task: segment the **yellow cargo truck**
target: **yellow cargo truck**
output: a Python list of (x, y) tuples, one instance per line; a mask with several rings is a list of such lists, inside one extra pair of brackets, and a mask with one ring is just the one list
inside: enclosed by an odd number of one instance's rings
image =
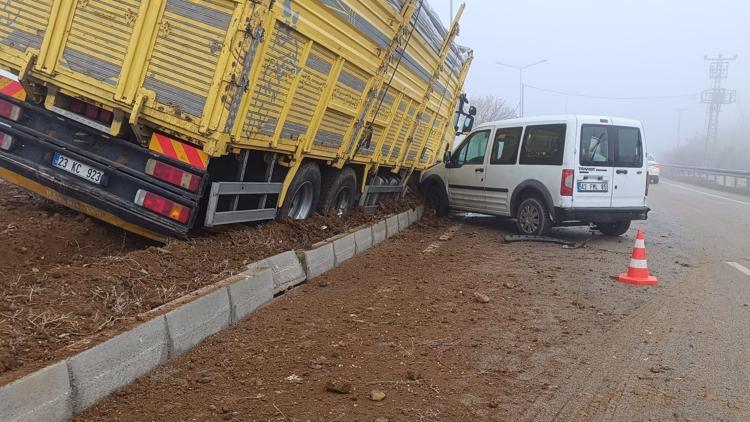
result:
[(186, 235), (192, 228), (277, 218), (306, 218), (316, 212), (349, 212), (357, 202), (370, 207), (384, 195), (402, 192), (411, 176), (433, 165), (455, 137), (455, 111), (472, 57), (471, 51), (454, 43), (463, 6), (450, 28), (446, 29), (424, 0), (0, 0), (0, 66), (16, 75), (26, 95), (0, 95), (0, 177), (97, 218), (154, 239)]

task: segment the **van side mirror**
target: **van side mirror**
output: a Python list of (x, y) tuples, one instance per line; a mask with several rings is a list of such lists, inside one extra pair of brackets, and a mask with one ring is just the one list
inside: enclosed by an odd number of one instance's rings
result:
[(477, 112), (477, 110), (475, 106), (470, 106), (469, 111), (469, 116), (476, 116)]
[[(474, 126), (474, 123), (475, 119), (473, 115), (468, 115), (470, 116), (466, 116), (463, 122), (463, 127), (461, 132), (463, 133), (467, 133), (471, 132)], [(476, 110), (473, 111), (476, 113)]]
[(450, 150), (446, 150), (444, 156), (443, 160), (446, 167), (448, 167), (451, 165), (452, 155)]

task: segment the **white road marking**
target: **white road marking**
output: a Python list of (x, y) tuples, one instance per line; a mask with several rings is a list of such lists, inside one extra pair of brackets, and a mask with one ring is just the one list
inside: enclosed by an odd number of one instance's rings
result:
[(743, 205), (750, 206), (750, 202), (741, 201), (723, 196), (705, 192), (700, 190), (693, 189), (679, 185), (666, 182), (663, 182), (663, 184), (669, 186), (674, 187), (688, 191), (700, 194), (711, 197), (717, 198), (736, 203)]
[(750, 269), (749, 269), (738, 263), (734, 262), (726, 262), (726, 264), (727, 264), (741, 272), (748, 276), (750, 276)]
[(451, 227), (441, 236), (440, 235), (439, 241), (434, 242), (427, 247), (423, 252), (425, 254), (431, 254), (435, 252), (443, 243), (448, 241), (462, 228), (463, 224), (458, 224)]

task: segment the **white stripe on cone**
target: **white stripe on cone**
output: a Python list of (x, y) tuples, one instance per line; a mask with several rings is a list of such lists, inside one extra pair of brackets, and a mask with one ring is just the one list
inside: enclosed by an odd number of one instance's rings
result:
[(635, 248), (644, 249), (645, 249), (645, 240), (641, 239), (637, 239), (635, 243)]
[(647, 260), (631, 259), (630, 267), (632, 268), (641, 269), (648, 269)]

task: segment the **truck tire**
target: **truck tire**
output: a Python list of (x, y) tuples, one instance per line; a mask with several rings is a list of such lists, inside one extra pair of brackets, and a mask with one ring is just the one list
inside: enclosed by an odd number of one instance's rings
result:
[(284, 203), (279, 211), (278, 217), (281, 219), (289, 219), (302, 220), (310, 217), (315, 213), (320, 196), (321, 188), (321, 173), (317, 164), (313, 162), (307, 162), (301, 166), (294, 178), (287, 192)]
[(607, 236), (617, 237), (622, 235), (626, 233), (629, 229), (632, 221), (618, 221), (620, 222), (608, 223), (597, 223), (596, 226), (597, 230)]
[(339, 171), (331, 171), (323, 181), (318, 209), (321, 214), (327, 214), (333, 211), (339, 216), (348, 215), (354, 208), (357, 189), (357, 182), (356, 175), (353, 169), (348, 166)]
[(449, 200), (447, 194), (444, 189), (442, 189), (438, 183), (432, 182), (428, 182), (424, 188), (424, 194), (427, 206), (435, 211), (436, 216), (441, 217), (447, 216), (449, 212)]
[(552, 227), (552, 222), (550, 218), (549, 213), (542, 200), (536, 197), (530, 197), (523, 200), (519, 205), (516, 218), (517, 231), (522, 235), (533, 236), (543, 236), (547, 234)]

